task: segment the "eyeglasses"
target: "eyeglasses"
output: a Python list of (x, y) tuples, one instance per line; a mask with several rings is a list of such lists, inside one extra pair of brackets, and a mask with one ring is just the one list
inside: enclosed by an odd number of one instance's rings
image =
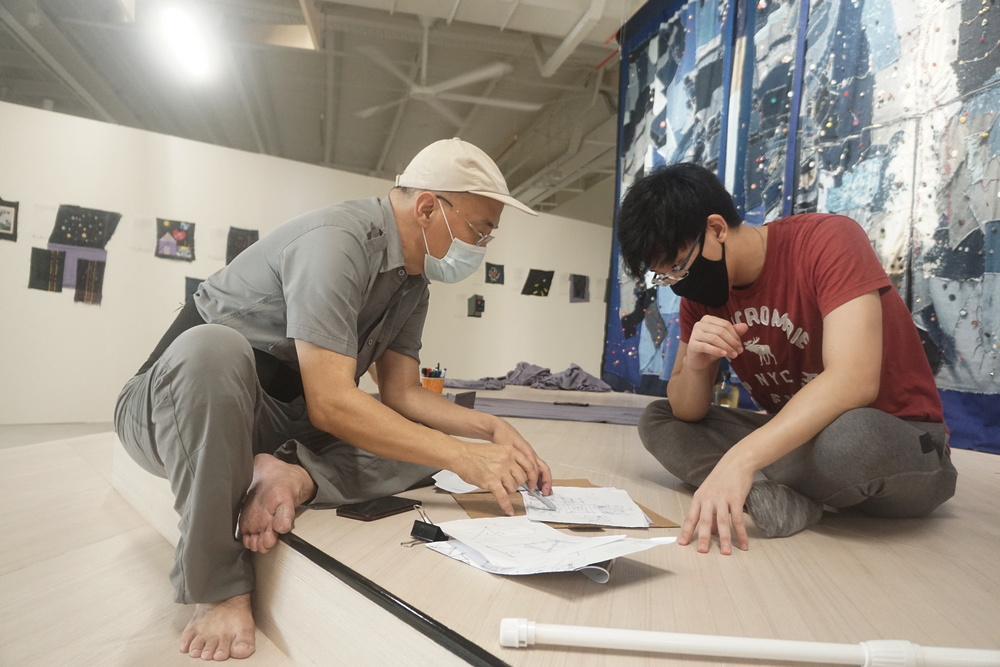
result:
[(449, 200), (444, 197), (439, 195), (435, 195), (439, 200), (443, 201), (451, 207), (455, 212), (459, 214), (462, 218), (477, 235), (478, 239), (475, 243), (476, 246), (485, 246), (495, 238), (491, 235), (484, 235), (469, 221), (467, 217), (458, 210)]
[(694, 253), (695, 249), (703, 246), (704, 232), (702, 232), (695, 241), (686, 256), (679, 264), (675, 264), (666, 274), (656, 273), (650, 281), (652, 285), (663, 287), (673, 285), (679, 282), (688, 276), (691, 271), (684, 269)]

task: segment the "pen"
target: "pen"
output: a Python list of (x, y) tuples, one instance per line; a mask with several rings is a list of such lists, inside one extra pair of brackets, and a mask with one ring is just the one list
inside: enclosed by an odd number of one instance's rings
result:
[(528, 489), (525, 485), (521, 484), (521, 488), (544, 504), (547, 509), (555, 511), (557, 508), (553, 501), (541, 493), (537, 488), (532, 490)]

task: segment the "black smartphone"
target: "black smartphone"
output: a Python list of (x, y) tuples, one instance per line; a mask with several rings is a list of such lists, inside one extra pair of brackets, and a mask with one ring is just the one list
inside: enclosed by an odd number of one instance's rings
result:
[(388, 496), (354, 504), (343, 505), (337, 508), (336, 512), (338, 516), (365, 521), (371, 521), (404, 512), (421, 503), (408, 498), (393, 496)]

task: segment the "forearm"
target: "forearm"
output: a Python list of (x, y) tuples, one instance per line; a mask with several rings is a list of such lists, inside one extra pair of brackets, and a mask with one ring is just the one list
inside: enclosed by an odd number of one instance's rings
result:
[(755, 472), (769, 465), (812, 439), (831, 423), (847, 411), (868, 405), (873, 399), (873, 394), (860, 387), (848, 377), (825, 371), (797, 392), (774, 418), (736, 444), (726, 456), (734, 462)]
[(411, 421), (359, 389), (348, 389), (335, 395), (328, 395), (309, 404), (309, 417), (314, 426), (371, 453), (384, 457), (433, 467), (446, 468), (454, 464), (455, 459), (463, 456), (467, 444), (438, 431)]
[(686, 421), (697, 421), (703, 418), (707, 413), (711, 403), (714, 380), (717, 372), (718, 364), (713, 364), (708, 368), (697, 370), (682, 366), (679, 372), (671, 376), (667, 386), (667, 395), (674, 415), (679, 419)]
[(492, 415), (462, 407), (442, 396), (415, 384), (401, 389), (383, 398), (387, 406), (406, 418), (447, 434), (482, 440), (490, 440), (494, 432), (498, 418)]

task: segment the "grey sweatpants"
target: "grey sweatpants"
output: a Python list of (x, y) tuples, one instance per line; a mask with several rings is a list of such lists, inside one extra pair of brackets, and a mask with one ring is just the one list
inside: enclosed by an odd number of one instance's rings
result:
[[(862, 408), (847, 411), (812, 439), (760, 471), (766, 478), (785, 485), (806, 496), (835, 508), (853, 507), (870, 515), (893, 518), (925, 516), (955, 493), (957, 473), (950, 460), (946, 429), (943, 424), (905, 421), (876, 409)], [(668, 471), (683, 481), (699, 486), (726, 452), (744, 437), (769, 421), (772, 415), (715, 406), (699, 422), (685, 422), (674, 417), (668, 400), (659, 400), (648, 405), (640, 421), (639, 434), (644, 445)]]
[(171, 482), (181, 535), (171, 576), (177, 603), (217, 602), (254, 589), (251, 555), (234, 536), (242, 501), (252, 479), (254, 455), (267, 452), (306, 468), (318, 486), (310, 507), (330, 507), (390, 495), (426, 481), (435, 469), (374, 456), (310, 425), (303, 398), (285, 404), (266, 395), (258, 381), (252, 348), (240, 333), (223, 325), (199, 325), (182, 333), (147, 372), (130, 379), (119, 396), (115, 413), (116, 432), (127, 451), (144, 469)]

